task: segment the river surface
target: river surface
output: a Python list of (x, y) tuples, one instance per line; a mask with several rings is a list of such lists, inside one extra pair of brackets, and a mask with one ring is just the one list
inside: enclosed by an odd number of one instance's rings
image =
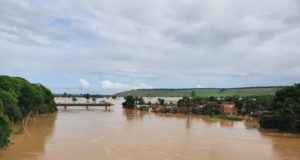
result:
[(107, 110), (99, 108), (90, 108), (87, 110), (83, 107), (68, 107), (65, 111), (62, 107), (56, 114), (38, 116), (31, 120), (23, 134), (16, 134), (12, 135), (11, 140), (13, 144), (3, 151), (0, 151), (0, 160), (86, 160), (182, 160), (186, 159), (191, 160), (267, 160), (300, 160), (300, 137), (276, 134), (264, 133), (257, 130), (255, 121), (243, 121), (239, 122), (215, 120), (203, 116), (183, 115), (173, 115), (159, 114), (129, 110), (123, 110), (119, 102), (115, 103), (119, 103)]

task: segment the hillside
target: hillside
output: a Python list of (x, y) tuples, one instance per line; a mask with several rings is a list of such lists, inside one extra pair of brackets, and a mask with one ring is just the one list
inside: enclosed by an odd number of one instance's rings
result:
[(224, 89), (218, 88), (200, 88), (180, 89), (143, 89), (133, 90), (122, 92), (115, 94), (117, 96), (125, 96), (130, 95), (134, 96), (153, 97), (167, 97), (190, 96), (192, 91), (195, 91), (196, 95), (196, 96), (200, 96), (204, 97), (213, 96), (219, 97), (224, 96), (230, 96), (234, 95), (243, 96), (251, 96), (270, 95), (274, 95), (276, 91), (282, 88), (281, 86), (277, 86), (275, 87), (258, 87), (238, 88), (228, 88)]

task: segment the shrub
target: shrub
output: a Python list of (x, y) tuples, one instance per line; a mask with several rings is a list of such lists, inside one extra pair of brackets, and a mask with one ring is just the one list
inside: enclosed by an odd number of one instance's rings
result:
[(207, 105), (205, 106), (201, 109), (201, 114), (206, 115), (217, 115), (221, 114), (221, 110), (218, 108), (213, 106)]

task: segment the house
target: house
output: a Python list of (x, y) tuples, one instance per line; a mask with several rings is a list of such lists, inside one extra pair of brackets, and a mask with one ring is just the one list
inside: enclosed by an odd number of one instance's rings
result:
[(177, 106), (173, 106), (169, 105), (171, 106), (166, 106), (165, 108), (165, 112), (168, 113), (176, 113)]
[(224, 114), (228, 115), (232, 114), (236, 114), (235, 103), (231, 102), (222, 102), (220, 106), (220, 107), (222, 110)]

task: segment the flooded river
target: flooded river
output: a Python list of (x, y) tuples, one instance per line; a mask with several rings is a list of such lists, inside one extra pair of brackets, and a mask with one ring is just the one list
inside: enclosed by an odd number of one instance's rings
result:
[(283, 135), (262, 133), (256, 129), (256, 123), (252, 121), (244, 121), (238, 122), (214, 120), (206, 117), (189, 115), (173, 115), (159, 114), (129, 110), (123, 110), (119, 103), (108, 110), (97, 108), (90, 108), (87, 110), (83, 107), (70, 107), (65, 110), (61, 107), (57, 114), (39, 116), (30, 121), (26, 129), (23, 134), (13, 135), (11, 138), (13, 144), (7, 149), (0, 152), (0, 160), (81, 160), (85, 159), (92, 160), (181, 160), (185, 159), (196, 160), (253, 160), (257, 159), (266, 160), (300, 160), (300, 138), (296, 137)]

